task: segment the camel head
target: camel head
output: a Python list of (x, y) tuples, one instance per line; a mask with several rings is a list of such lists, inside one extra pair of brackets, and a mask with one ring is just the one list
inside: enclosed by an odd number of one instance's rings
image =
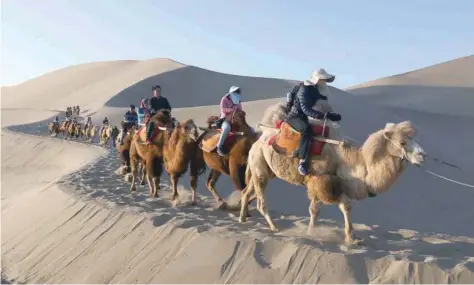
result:
[(405, 159), (410, 163), (414, 165), (419, 166), (424, 163), (424, 157), (426, 156), (426, 152), (423, 149), (414, 139), (416, 132), (410, 121), (405, 121), (397, 124), (391, 123), (387, 123), (383, 131), (384, 138), (388, 141), (387, 146), (387, 150), (390, 155), (401, 158), (402, 160)]
[(246, 113), (243, 111), (238, 109), (234, 111), (232, 115), (231, 124), (234, 124), (239, 126), (243, 126), (247, 125), (246, 118)]
[(195, 125), (193, 120), (191, 119), (190, 119), (185, 121), (180, 123), (180, 122), (177, 123), (175, 129), (172, 131), (180, 135), (180, 136), (185, 138), (187, 142), (196, 141), (199, 135), (197, 126)]

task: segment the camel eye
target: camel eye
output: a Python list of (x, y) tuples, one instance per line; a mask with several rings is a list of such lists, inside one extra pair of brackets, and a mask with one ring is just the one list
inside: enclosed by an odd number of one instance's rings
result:
[(408, 143), (404, 142), (399, 143), (403, 146), (404, 146)]

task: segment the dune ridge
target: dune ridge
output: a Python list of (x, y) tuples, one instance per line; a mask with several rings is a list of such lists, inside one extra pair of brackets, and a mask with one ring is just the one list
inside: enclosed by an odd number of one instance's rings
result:
[[(304, 190), (279, 181), (271, 181), (269, 188), (269, 202), (282, 232), (270, 233), (264, 220), (255, 210), (247, 223), (239, 224), (237, 214), (214, 210), (214, 203), (204, 186), (205, 176), (200, 176), (198, 207), (185, 206), (190, 197), (185, 178), (179, 190), (184, 204), (174, 208), (169, 202), (169, 179), (165, 175), (162, 180), (164, 197), (157, 199), (146, 198), (146, 188), (139, 187), (136, 195), (132, 196), (122, 178), (112, 172), (118, 167), (117, 152), (94, 146), (47, 137), (47, 123), (67, 105), (81, 105), (84, 117), (92, 113), (94, 122), (107, 115), (113, 124), (118, 124), (123, 112), (133, 100), (146, 96), (152, 81), (166, 87), (166, 95), (177, 107), (172, 112), (179, 120), (190, 118), (203, 123), (207, 116), (218, 111), (217, 104), (227, 85), (237, 84), (249, 92), (244, 94), (244, 106), (251, 124), (258, 124), (264, 108), (279, 101), (291, 87), (292, 81), (224, 75), (164, 60), (101, 63), (61, 70), (7, 89), (2, 97), (2, 277), (16, 282), (75, 283), (304, 283), (471, 283), (474, 279), (474, 230), (467, 226), (474, 217), (469, 211), (474, 193), (460, 187), (442, 182), (417, 169), (410, 169), (388, 194), (355, 204), (354, 216), (356, 232), (366, 241), (366, 247), (347, 247), (341, 244), (343, 237), (342, 217), (335, 207), (324, 207), (314, 235), (305, 234), (308, 221), (307, 203)], [(363, 141), (368, 134), (384, 126), (385, 122), (403, 120), (404, 114), (387, 112), (382, 108), (333, 88), (330, 103), (343, 115), (342, 127), (347, 134), (358, 141)], [(442, 141), (429, 145), (437, 135), (437, 129), (424, 131), (423, 113), (419, 120), (421, 137), (420, 142), (429, 153), (445, 153)], [(217, 186), (223, 193), (230, 193), (229, 180), (224, 177)], [(472, 155), (467, 154), (455, 162), (468, 169)], [(465, 179), (467, 175), (443, 168), (456, 178)], [(174, 87), (183, 80), (192, 84)], [(470, 147), (461, 145), (459, 151), (468, 151)], [(198, 88), (193, 88), (195, 82), (201, 82)]]

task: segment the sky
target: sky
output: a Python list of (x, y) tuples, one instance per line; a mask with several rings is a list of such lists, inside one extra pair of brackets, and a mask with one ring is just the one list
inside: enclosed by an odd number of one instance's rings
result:
[(310, 1), (302, 0), (124, 0), (1, 0), (1, 86), (14, 85), (57, 69), (86, 62), (132, 59), (170, 58), (182, 63), (231, 74), (303, 80), (310, 76), (312, 69), (323, 68), (337, 77), (334, 86), (344, 88), (367, 81), (416, 69), (473, 54), (474, 50), (474, 1), (398, 0), (385, 1), (367, 0)]

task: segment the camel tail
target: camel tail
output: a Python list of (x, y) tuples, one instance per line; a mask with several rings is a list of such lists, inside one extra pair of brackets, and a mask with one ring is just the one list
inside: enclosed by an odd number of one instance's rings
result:
[(198, 175), (202, 175), (206, 170), (206, 164), (204, 159), (203, 150), (198, 147), (196, 147), (196, 155), (193, 162), (196, 169)]

